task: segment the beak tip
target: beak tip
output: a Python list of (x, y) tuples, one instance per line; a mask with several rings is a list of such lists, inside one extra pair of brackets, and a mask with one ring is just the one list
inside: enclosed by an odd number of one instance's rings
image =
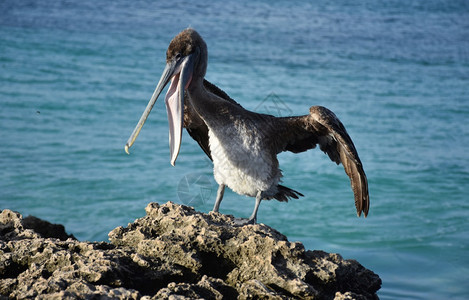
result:
[(130, 153), (129, 152), (129, 148), (128, 144), (126, 144), (124, 150), (125, 148), (125, 152), (129, 155)]

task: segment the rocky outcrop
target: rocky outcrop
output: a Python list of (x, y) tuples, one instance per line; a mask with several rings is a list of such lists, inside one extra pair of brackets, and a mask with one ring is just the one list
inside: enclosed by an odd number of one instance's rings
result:
[(277, 231), (263, 224), (235, 226), (233, 217), (216, 213), (205, 214), (197, 212), (192, 208), (169, 202), (161, 206), (151, 202), (146, 209), (147, 215), (124, 228), (118, 227), (109, 233), (110, 242), (81, 242), (67, 236), (65, 232), (55, 234), (43, 233), (23, 219), (20, 214), (5, 209), (0, 215), (0, 295), (13, 298), (41, 298), (72, 299), (78, 298), (155, 299), (190, 299), (194, 298), (215, 299), (286, 299), (290, 298), (319, 299), (377, 299), (376, 291), (380, 288), (381, 280), (375, 273), (366, 269), (354, 260), (344, 260), (340, 255), (316, 251), (306, 251), (301, 243), (288, 241), (286, 237)]

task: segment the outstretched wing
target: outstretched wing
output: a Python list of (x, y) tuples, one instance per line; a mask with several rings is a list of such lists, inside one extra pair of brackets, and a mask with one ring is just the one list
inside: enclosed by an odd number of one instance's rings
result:
[[(209, 146), (208, 127), (202, 119), (193, 108), (190, 104), (190, 101), (185, 101), (184, 114), (184, 126), (189, 134), (199, 145), (208, 157), (212, 160)], [(222, 90), (213, 84), (208, 81), (204, 79), (204, 87), (210, 92), (228, 101), (241, 107), (236, 101), (231, 98)], [(185, 97), (188, 97), (188, 93), (185, 93)]]
[(324, 107), (318, 106), (314, 106), (310, 108), (310, 115), (295, 117), (277, 118), (276, 126), (275, 130), (277, 134), (275, 145), (277, 152), (288, 151), (299, 153), (314, 148), (319, 144), (320, 149), (328, 155), (330, 159), (338, 164), (342, 163), (346, 173), (349, 177), (351, 182), (351, 186), (354, 193), (356, 207), (358, 217), (363, 211), (365, 218), (369, 210), (369, 198), (367, 178), (357, 152), (353, 143), (344, 126), (333, 112)]

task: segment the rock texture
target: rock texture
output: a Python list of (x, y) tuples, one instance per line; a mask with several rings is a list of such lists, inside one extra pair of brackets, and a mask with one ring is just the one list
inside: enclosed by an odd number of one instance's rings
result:
[(147, 215), (124, 228), (118, 227), (109, 233), (110, 242), (80, 242), (69, 236), (62, 230), (52, 233), (43, 229), (48, 223), (35, 222), (41, 227), (36, 228), (19, 214), (8, 210), (3, 210), (0, 215), (0, 295), (11, 298), (68, 299), (88, 299), (92, 298), (115, 299), (285, 299), (295, 298), (310, 299), (378, 299), (376, 293), (382, 284), (378, 275), (360, 265), (356, 260), (344, 260), (339, 254), (331, 254), (320, 251), (306, 251), (301, 243), (288, 241), (286, 237), (275, 230), (263, 224), (234, 226), (233, 217), (216, 213), (202, 214), (189, 207), (169, 202), (161, 206), (151, 202), (146, 209)]

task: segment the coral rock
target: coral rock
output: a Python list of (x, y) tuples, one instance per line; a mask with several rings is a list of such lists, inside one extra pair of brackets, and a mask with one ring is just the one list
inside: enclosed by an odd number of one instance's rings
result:
[(288, 241), (286, 237), (274, 229), (262, 224), (235, 226), (233, 217), (216, 213), (203, 214), (189, 207), (169, 202), (163, 205), (151, 202), (146, 208), (147, 215), (124, 228), (118, 227), (109, 233), (110, 242), (80, 242), (69, 236), (57, 225), (52, 226), (58, 231), (39, 232), (17, 213), (7, 210), (0, 212), (0, 295), (15, 298), (50, 297), (62, 299), (107, 297), (115, 299), (191, 299), (195, 298), (214, 299), (282, 299), (291, 298), (314, 299), (377, 299), (376, 291), (381, 287), (380, 277), (354, 260), (344, 260), (340, 255), (316, 251), (307, 251), (301, 243)]

